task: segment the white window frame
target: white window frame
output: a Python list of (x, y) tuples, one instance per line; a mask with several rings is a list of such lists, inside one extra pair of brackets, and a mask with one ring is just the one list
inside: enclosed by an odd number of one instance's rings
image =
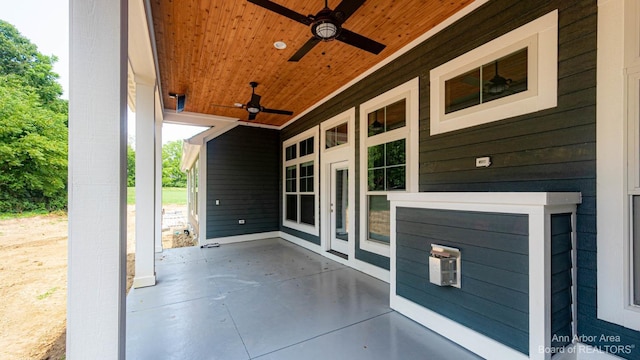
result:
[[(535, 20), (431, 70), (430, 75), (431, 88), (430, 97), (430, 134), (434, 135), (487, 123), (533, 112), (557, 106), (557, 69), (558, 47), (558, 11), (556, 10)], [(528, 48), (528, 90), (460, 110), (445, 114), (445, 82), (469, 71), (487, 64), (524, 48)]]
[[(282, 190), (283, 194), (282, 199), (282, 222), (283, 226), (307, 233), (312, 235), (319, 236), (319, 225), (320, 221), (319, 214), (319, 155), (320, 151), (319, 146), (319, 127), (316, 126), (283, 142), (282, 153), (282, 161), (283, 165), (282, 172)], [(300, 195), (300, 186), (299, 182), (300, 176), (300, 164), (307, 163), (313, 160), (314, 182), (314, 216), (315, 222), (313, 226), (300, 222), (300, 202), (298, 198), (297, 207), (298, 215), (297, 217), (298, 221), (294, 222), (286, 218), (286, 171), (287, 167), (297, 165), (296, 179), (297, 177), (296, 189), (296, 193)], [(313, 154), (307, 155), (300, 157), (300, 142), (311, 137), (314, 138), (313, 142), (314, 150)], [(296, 158), (291, 160), (286, 160), (286, 148), (296, 143)]]
[(632, 246), (630, 216), (630, 195), (637, 187), (634, 168), (628, 168), (628, 161), (634, 162), (635, 156), (628, 154), (635, 149), (635, 137), (628, 135), (630, 131), (636, 131), (639, 123), (637, 106), (629, 106), (637, 102), (637, 98), (631, 101), (631, 96), (637, 96), (638, 71), (640, 67), (640, 44), (638, 33), (640, 26), (640, 7), (636, 0), (611, 0), (598, 2), (597, 102), (596, 112), (597, 230), (597, 318), (636, 330), (640, 330), (640, 308), (632, 302), (633, 277)]
[[(390, 256), (390, 245), (381, 242), (368, 239), (368, 195), (387, 195), (390, 191), (368, 191), (368, 147), (386, 143), (397, 140), (405, 139), (406, 153), (406, 181), (405, 192), (418, 192), (419, 160), (419, 78), (415, 78), (360, 105), (359, 121), (360, 125), (360, 178), (359, 182), (360, 190), (360, 240), (359, 245), (360, 249), (388, 257)], [(376, 110), (394, 103), (403, 99), (406, 99), (406, 122), (404, 127), (369, 137), (368, 132), (368, 114)], [(403, 191), (392, 191), (394, 193)]]

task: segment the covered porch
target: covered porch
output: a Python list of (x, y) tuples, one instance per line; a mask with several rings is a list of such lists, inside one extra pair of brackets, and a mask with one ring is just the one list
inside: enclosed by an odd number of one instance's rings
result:
[(389, 308), (389, 285), (379, 280), (279, 238), (271, 238), (202, 249), (197, 247), (170, 249), (156, 255), (157, 286), (132, 289), (127, 298), (127, 358), (134, 359), (412, 359), (418, 358), (441, 359), (480, 359), (475, 355)]

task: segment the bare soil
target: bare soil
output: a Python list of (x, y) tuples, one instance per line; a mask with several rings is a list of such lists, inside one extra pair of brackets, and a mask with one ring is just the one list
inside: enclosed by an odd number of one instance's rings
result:
[[(16, 219), (0, 220), (0, 359), (16, 359), (59, 360), (65, 358), (66, 323), (67, 267), (67, 216), (59, 214)], [(135, 206), (128, 206), (127, 281), (127, 292), (133, 279), (135, 243)], [(163, 247), (167, 248), (193, 245), (193, 238), (183, 235), (182, 228), (163, 231)], [(185, 206), (168, 205), (164, 208), (171, 211), (182, 210), (186, 213)]]

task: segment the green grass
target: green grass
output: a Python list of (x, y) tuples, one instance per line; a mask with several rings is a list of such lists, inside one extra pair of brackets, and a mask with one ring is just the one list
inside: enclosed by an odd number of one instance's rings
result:
[(57, 290), (58, 290), (58, 287), (55, 287), (48, 290), (48, 291), (43, 294), (37, 296), (37, 299), (40, 300), (46, 299), (46, 298), (50, 296)]
[[(163, 205), (175, 204), (176, 205), (187, 205), (187, 188), (162, 188), (162, 201)], [(127, 204), (131, 205), (135, 204), (135, 187), (129, 187), (127, 193)]]
[(39, 210), (37, 211), (27, 211), (20, 213), (0, 213), (0, 220), (14, 219), (19, 218), (27, 218), (44, 215), (51, 215), (49, 214), (58, 215), (66, 215), (66, 211), (60, 210), (49, 212), (45, 210)]

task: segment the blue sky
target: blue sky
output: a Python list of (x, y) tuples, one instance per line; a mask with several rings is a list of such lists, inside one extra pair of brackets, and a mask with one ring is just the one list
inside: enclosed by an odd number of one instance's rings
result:
[[(0, 19), (7, 21), (16, 27), (20, 33), (29, 39), (32, 43), (36, 44), (40, 52), (46, 55), (54, 55), (58, 57), (58, 61), (54, 66), (54, 71), (60, 76), (59, 81), (65, 91), (63, 97), (68, 99), (69, 75), (69, 0), (0, 0)], [(187, 138), (203, 130), (202, 128), (165, 124), (163, 130), (163, 143), (170, 141)], [(135, 130), (134, 121), (135, 115), (131, 112), (129, 118), (129, 135), (134, 134)]]

